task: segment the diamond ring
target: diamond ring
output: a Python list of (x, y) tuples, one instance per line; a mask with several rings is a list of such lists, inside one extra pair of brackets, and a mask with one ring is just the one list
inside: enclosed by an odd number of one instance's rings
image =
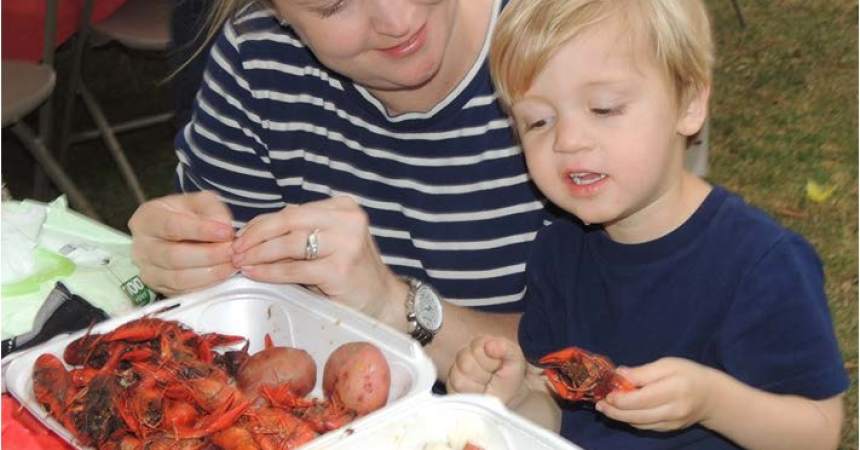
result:
[(305, 248), (305, 260), (311, 260), (316, 259), (319, 255), (320, 247), (318, 234), (320, 230), (316, 228), (308, 235)]

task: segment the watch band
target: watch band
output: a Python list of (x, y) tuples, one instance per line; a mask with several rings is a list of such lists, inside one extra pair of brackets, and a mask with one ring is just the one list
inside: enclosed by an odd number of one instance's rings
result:
[(427, 329), (420, 324), (417, 319), (415, 309), (415, 299), (418, 289), (425, 284), (416, 278), (405, 276), (400, 277), (409, 284), (409, 291), (405, 300), (406, 317), (407, 321), (410, 326), (408, 332), (411, 337), (419, 342), (423, 347), (431, 342), (434, 336), (433, 332)]

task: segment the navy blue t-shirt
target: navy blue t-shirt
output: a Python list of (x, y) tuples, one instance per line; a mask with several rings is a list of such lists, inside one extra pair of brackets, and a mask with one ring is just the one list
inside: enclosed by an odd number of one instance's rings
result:
[[(654, 241), (629, 246), (612, 241), (600, 227), (586, 227), (574, 220), (559, 220), (540, 232), (528, 263), (526, 312), (520, 323), (520, 343), (530, 360), (567, 346), (577, 346), (608, 356), (618, 365), (637, 366), (668, 356), (685, 358), (716, 368), (753, 387), (779, 394), (794, 394), (814, 399), (826, 399), (846, 390), (848, 383), (827, 306), (821, 262), (810, 244), (737, 196), (716, 186), (691, 218), (678, 229)], [(700, 425), (670, 433), (641, 431), (601, 415), (589, 402), (564, 403), (561, 435), (588, 450), (680, 448), (733, 449), (738, 446)]]

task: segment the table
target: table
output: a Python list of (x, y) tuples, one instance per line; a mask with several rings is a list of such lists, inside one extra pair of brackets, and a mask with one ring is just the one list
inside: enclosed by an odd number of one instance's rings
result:
[[(46, 4), (45, 0), (2, 0), (2, 59), (24, 60), (33, 62), (37, 62), (42, 58)], [(56, 47), (60, 45), (71, 37), (79, 28), (81, 16), (86, 0), (58, 0)], [(94, 0), (92, 18), (93, 23), (98, 23), (113, 14), (127, 0)]]
[(20, 404), (8, 394), (2, 394), (2, 401), (2, 433), (0, 439), (0, 445), (5, 448), (10, 449), (66, 450), (73, 449), (70, 445), (43, 425), (25, 409), (21, 408)]
[[(62, 275), (62, 281), (93, 304), (114, 315), (133, 310), (135, 306), (115, 280), (123, 272), (116, 272), (117, 267), (136, 270), (130, 259), (130, 237), (68, 209), (64, 199), (60, 198), (49, 204), (27, 200), (21, 201), (5, 200), (3, 206), (4, 225), (13, 220), (17, 213), (34, 208), (47, 208), (45, 219), (39, 232), (39, 248), (53, 248), (70, 244), (81, 247), (96, 245), (110, 255), (112, 262), (106, 265), (100, 262), (91, 266), (79, 259), (73, 273)], [(8, 449), (64, 450), (72, 448), (39, 422), (10, 395), (2, 394), (2, 447)], [(16, 335), (29, 330), (33, 317), (47, 294), (52, 289), (54, 278), (38, 282), (37, 290), (30, 293), (9, 294), (9, 284), (2, 285), (8, 295), (2, 297), (3, 305), (2, 332)], [(114, 271), (108, 273), (107, 267)]]

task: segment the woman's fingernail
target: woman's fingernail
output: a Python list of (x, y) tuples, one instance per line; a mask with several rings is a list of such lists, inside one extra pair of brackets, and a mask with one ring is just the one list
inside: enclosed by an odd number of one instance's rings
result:
[(218, 239), (227, 240), (231, 238), (233, 232), (232, 228), (223, 226), (219, 226), (215, 231), (216, 235)]
[(236, 253), (238, 254), (234, 254), (232, 258), (232, 262), (235, 267), (241, 267), (242, 263), (245, 259), (245, 254), (243, 253)]

